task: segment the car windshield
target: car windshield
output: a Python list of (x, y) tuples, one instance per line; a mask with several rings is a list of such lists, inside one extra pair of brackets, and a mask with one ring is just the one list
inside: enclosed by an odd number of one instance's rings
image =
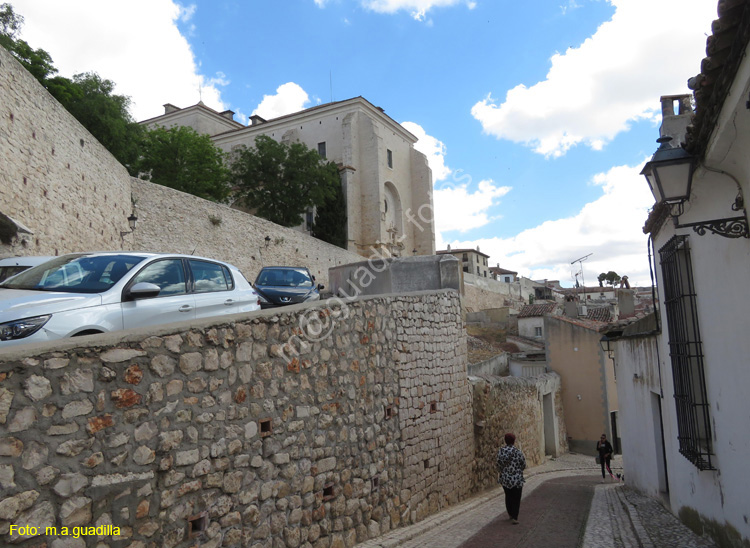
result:
[(307, 270), (294, 268), (275, 268), (271, 269), (262, 269), (256, 280), (255, 286), (266, 287), (270, 286), (279, 287), (313, 287), (313, 282)]
[(13, 265), (15, 266), (6, 266), (0, 267), (0, 282), (1, 282), (29, 268), (29, 266)]
[(114, 254), (110, 255), (66, 255), (29, 269), (0, 284), (1, 289), (13, 289), (81, 293), (99, 293), (109, 289), (137, 264), (143, 261), (147, 257), (136, 255)]

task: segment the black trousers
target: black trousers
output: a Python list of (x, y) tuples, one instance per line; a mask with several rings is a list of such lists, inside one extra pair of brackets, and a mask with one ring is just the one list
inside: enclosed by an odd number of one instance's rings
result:
[(509, 516), (514, 519), (518, 519), (522, 494), (522, 487), (510, 488), (504, 487), (506, 508)]
[(606, 478), (605, 471), (607, 472), (611, 469), (610, 468), (611, 457), (603, 457), (605, 458), (600, 457), (601, 469), (602, 474), (602, 478)]

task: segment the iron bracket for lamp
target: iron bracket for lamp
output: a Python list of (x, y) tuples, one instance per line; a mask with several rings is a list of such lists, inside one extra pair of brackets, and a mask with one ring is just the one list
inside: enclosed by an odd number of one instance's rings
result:
[(750, 232), (748, 229), (748, 220), (743, 216), (690, 223), (678, 224), (678, 216), (673, 217), (675, 228), (691, 228), (699, 235), (705, 235), (708, 230), (715, 234), (729, 238), (750, 238)]
[[(683, 213), (683, 202), (679, 202), (674, 204), (670, 204), (670, 214), (672, 217), (675, 228), (691, 228), (699, 235), (705, 235), (707, 231), (728, 238), (750, 238), (750, 233), (747, 219), (744, 215), (735, 217), (680, 224), (678, 219)], [(742, 198), (739, 195), (732, 206), (733, 211), (744, 211)]]
[(136, 229), (138, 217), (137, 217), (134, 212), (127, 218), (129, 224), (130, 230), (128, 231), (121, 231), (120, 233), (123, 240), (126, 235), (131, 234)]

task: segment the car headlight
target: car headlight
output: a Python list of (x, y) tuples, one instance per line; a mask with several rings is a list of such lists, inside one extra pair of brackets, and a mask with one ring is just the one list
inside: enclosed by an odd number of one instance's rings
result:
[(0, 324), (0, 341), (14, 340), (27, 337), (35, 333), (49, 321), (52, 315), (41, 316), (17, 320)]

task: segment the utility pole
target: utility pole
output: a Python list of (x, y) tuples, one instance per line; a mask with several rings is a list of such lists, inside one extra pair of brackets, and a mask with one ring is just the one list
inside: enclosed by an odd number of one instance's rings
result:
[(583, 290), (583, 301), (584, 305), (586, 304), (585, 281), (582, 266), (582, 262), (592, 255), (594, 254), (592, 253), (584, 256), (571, 262), (571, 264), (579, 263), (580, 272), (582, 280)]

